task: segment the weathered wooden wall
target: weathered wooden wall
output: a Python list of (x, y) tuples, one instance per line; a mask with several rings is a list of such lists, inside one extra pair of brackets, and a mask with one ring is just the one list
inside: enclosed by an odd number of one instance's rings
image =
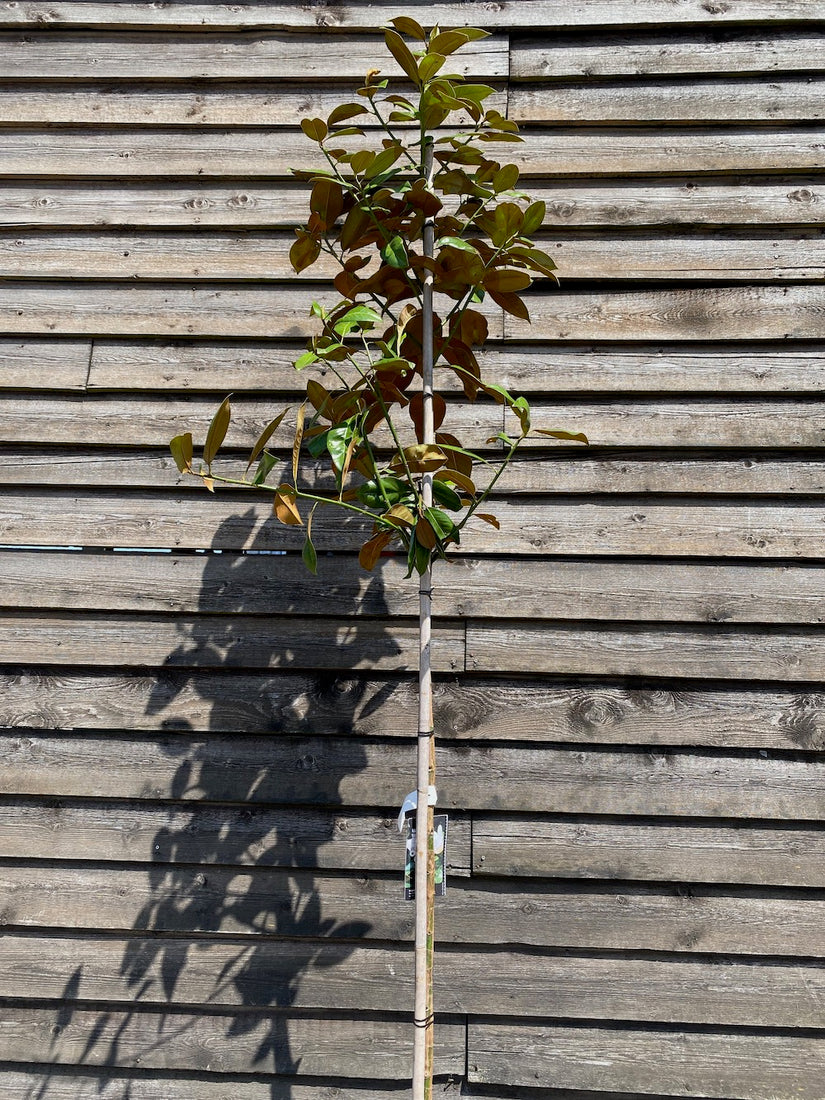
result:
[[(397, 804), (412, 784), (416, 596), (393, 561), (366, 578), (318, 516), (321, 580), (302, 571), (296, 538), (267, 518), (267, 500), (183, 484), (166, 450), (167, 440), (235, 392), (234, 447), (253, 440), (276, 395), (290, 397), (311, 287), (291, 280), (285, 254), (306, 199), (286, 170), (312, 157), (295, 118), (327, 106), (384, 52), (376, 28), (405, 9), (424, 21), (486, 24), (495, 34), (468, 53), (468, 70), (492, 82), (528, 140), (517, 152), (533, 193), (548, 200), (546, 243), (559, 260), (563, 288), (536, 287), (532, 326), (497, 316), (487, 361), (500, 378), (533, 396), (542, 420), (585, 429), (594, 447), (536, 449), (509, 476), (502, 537), (480, 529), (457, 565), (439, 572), (437, 652), (440, 803), (451, 811), (451, 887), (438, 912), (439, 1095), (497, 1098), (820, 1100), (825, 1096), (825, 630), (825, 372), (823, 36), (821, 0), (504, 0), (498, 3), (185, 3), (0, 1), (0, 536), (2, 785), (0, 824), (0, 1096), (9, 1100), (401, 1100), (409, 1067), (412, 911), (400, 900)], [(479, 444), (501, 424), (499, 407), (482, 404), (465, 415), (465, 437)]]

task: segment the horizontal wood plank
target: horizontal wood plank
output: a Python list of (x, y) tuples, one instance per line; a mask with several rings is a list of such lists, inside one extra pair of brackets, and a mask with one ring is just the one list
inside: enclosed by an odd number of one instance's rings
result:
[(542, 339), (562, 340), (621, 339), (674, 340), (733, 340), (745, 338), (778, 339), (821, 339), (825, 333), (825, 292), (821, 286), (801, 286), (769, 287), (754, 285), (748, 287), (654, 290), (627, 290), (597, 293), (550, 293), (529, 295), (527, 301), (532, 323), (505, 315), (505, 338), (517, 340)]
[[(172, 3), (161, 9), (147, 0), (75, 0), (71, 3), (57, 0), (48, 7), (46, 26), (98, 25), (115, 27), (148, 26), (227, 27), (250, 26), (320, 30), (373, 30), (393, 14), (421, 15), (420, 5), (369, 0), (350, 0), (345, 7), (330, 0), (323, 0), (308, 10), (280, 0), (251, 4)], [(502, 0), (495, 7), (483, 10), (485, 27), (560, 28), (672, 24), (745, 23), (763, 21), (785, 23), (815, 21), (821, 13), (817, 0), (788, 0), (778, 21), (776, 5), (766, 0), (742, 0), (734, 7), (718, 7), (710, 11), (698, 0), (588, 0), (560, 10), (553, 0)], [(427, 21), (444, 25), (466, 25), (467, 9), (465, 0), (438, 0), (427, 5)], [(29, 10), (7, 0), (0, 9), (0, 22), (11, 26), (31, 24), (33, 16)]]
[[(296, 556), (184, 556), (115, 554), (104, 558), (91, 554), (6, 551), (0, 558), (0, 604), (7, 608), (33, 609), (166, 612), (249, 615), (289, 615), (300, 609), (302, 616), (413, 616), (417, 613), (418, 588), (405, 579), (406, 565), (390, 558), (368, 575), (352, 556), (335, 559), (334, 582), (313, 577)], [(819, 624), (825, 622), (823, 569), (815, 567), (712, 565), (677, 563), (503, 561), (463, 559), (436, 575), (435, 597), (439, 617), (483, 617), (488, 619), (661, 621), (665, 622)]]
[[(533, 392), (576, 393), (665, 392), (756, 395), (774, 393), (820, 393), (825, 383), (825, 370), (821, 346), (760, 343), (735, 346), (704, 344), (661, 344), (633, 348), (618, 344), (577, 345), (491, 344), (478, 356), (483, 372), (508, 388)], [(304, 380), (294, 371), (293, 362), (303, 349), (303, 344), (204, 341), (168, 343), (94, 340), (88, 382), (89, 389), (177, 389), (241, 393), (254, 390), (277, 391), (304, 387)], [(455, 393), (460, 385), (449, 371), (438, 371), (438, 389)], [(37, 358), (34, 349), (27, 374), (34, 375)]]
[[(0, 641), (0, 661), (105, 665), (272, 668), (295, 667), (353, 669), (357, 668), (410, 670), (418, 667), (418, 626), (406, 622), (392, 625), (363, 619), (356, 625), (349, 619), (308, 620), (300, 617), (299, 608), (277, 628), (275, 620), (266, 617), (247, 619), (240, 625), (221, 617), (205, 617), (187, 622), (186, 615), (170, 619), (156, 616), (124, 619), (109, 615), (45, 616), (1, 616), (6, 644)], [(439, 623), (433, 632), (434, 670), (455, 671), (464, 669), (464, 626)]]
[[(723, 34), (705, 29), (675, 33), (673, 29), (660, 28), (656, 31), (573, 38), (516, 37), (511, 44), (511, 81), (556, 80), (560, 78), (587, 78), (626, 75), (634, 78), (663, 74), (730, 74), (819, 71), (824, 39), (815, 31), (794, 31), (764, 24), (761, 28)], [(712, 23), (708, 17), (705, 27)]]
[[(302, 80), (313, 81), (335, 79), (359, 82), (370, 67), (380, 68), (383, 75), (397, 79), (403, 76), (401, 68), (375, 33), (324, 38), (320, 49), (318, 34), (284, 34), (276, 32), (206, 33), (73, 31), (65, 32), (43, 28), (37, 34), (0, 33), (4, 80), (32, 80), (89, 79), (142, 80)], [(494, 35), (466, 45), (451, 63), (451, 71), (474, 77), (507, 77), (508, 68), (508, 40), (502, 35)]]
[[(160, 234), (22, 234), (0, 234), (0, 276), (7, 278), (245, 280), (284, 280), (294, 276), (288, 253), (295, 236), (286, 233)], [(585, 235), (567, 235), (540, 242), (554, 257), (560, 279), (637, 279), (754, 281), (759, 280), (819, 280), (825, 261), (825, 240), (821, 233), (724, 236), (717, 232), (711, 236)], [(327, 281), (340, 271), (339, 264), (323, 255), (302, 277)]]
[[(270, 934), (367, 940), (412, 941), (414, 924), (412, 906), (400, 905), (399, 876), (361, 872), (356, 876), (329, 875), (319, 870), (280, 870), (178, 866), (150, 874), (143, 868), (100, 868), (68, 862), (63, 867), (38, 867), (36, 884), (31, 866), (23, 863), (0, 867), (0, 888), (5, 899), (1, 917), (6, 930), (38, 928), (203, 933), (260, 938)], [(469, 835), (465, 822), (452, 816), (449, 825), (450, 888), (438, 904), (439, 943), (518, 944), (549, 947), (753, 955), (814, 956), (820, 953), (825, 900), (817, 896), (765, 896), (704, 886), (688, 890), (618, 886), (586, 889), (551, 883), (492, 880), (461, 884), (458, 850), (469, 856)], [(312, 898), (316, 917), (306, 920), (306, 899)], [(392, 830), (387, 830), (387, 855), (391, 853)], [(34, 847), (26, 853), (30, 859), (40, 854)]]
[[(0, 852), (5, 859), (115, 862), (142, 866), (134, 872), (150, 891), (156, 879), (147, 867), (170, 868), (159, 873), (177, 881), (184, 894), (191, 885), (195, 907), (206, 925), (217, 918), (212, 903), (221, 883), (247, 869), (256, 882), (272, 868), (283, 869), (290, 883), (309, 882), (317, 872), (349, 870), (362, 874), (375, 871), (402, 873), (403, 843), (397, 829), (397, 811), (325, 810), (289, 807), (211, 805), (165, 806), (134, 802), (49, 802), (4, 798), (0, 808)], [(466, 815), (451, 814), (447, 869), (451, 876), (468, 876), (470, 864), (470, 824)], [(10, 894), (7, 924), (24, 921), (25, 902), (17, 906)], [(76, 889), (82, 875), (77, 869), (62, 879), (69, 889)], [(73, 919), (67, 908), (52, 923), (59, 926)], [(398, 878), (394, 879), (395, 914), (406, 912), (398, 904)], [(41, 866), (36, 876), (27, 871), (29, 885), (46, 873)], [(372, 887), (359, 881), (358, 892), (369, 892)], [(47, 904), (39, 891), (34, 906)], [(110, 901), (117, 910), (118, 898), (111, 894)], [(95, 910), (84, 910), (95, 920)], [(128, 890), (123, 899), (135, 896)]]
[(5, 388), (51, 390), (85, 390), (90, 367), (91, 341), (57, 341), (2, 339), (0, 343), (0, 390)]
[[(158, 674), (26, 670), (1, 674), (0, 725), (11, 729), (142, 730), (159, 732), (170, 729), (256, 734), (283, 733), (332, 734), (354, 731), (363, 736), (405, 738), (416, 727), (417, 701), (414, 677), (394, 675), (391, 680), (349, 673), (249, 673), (166, 669)], [(545, 741), (624, 745), (692, 745), (722, 748), (817, 750), (825, 746), (825, 698), (817, 691), (781, 689), (686, 688), (669, 683), (627, 688), (608, 681), (586, 684), (535, 677), (530, 681), (477, 677), (436, 679), (434, 690), (435, 717), (439, 735), (449, 741)]]
[[(183, 182), (131, 180), (128, 189), (111, 181), (43, 180), (29, 183), (0, 179), (0, 218), (8, 226), (140, 226), (240, 228), (296, 225), (306, 220), (307, 198), (304, 187), (284, 181), (272, 182), (247, 178), (234, 185), (195, 180)], [(683, 179), (615, 180), (565, 179), (554, 183), (537, 180), (530, 183), (530, 193), (547, 204), (546, 226), (604, 226), (613, 231), (617, 225), (821, 225), (825, 216), (822, 182), (818, 175), (795, 174), (778, 178), (737, 176), (733, 181), (695, 175)]]
[[(0, 133), (0, 154), (6, 176), (64, 177), (114, 176), (125, 179), (159, 176), (242, 177), (246, 178), (287, 177), (291, 168), (317, 165), (318, 151), (299, 131), (248, 131), (218, 127), (195, 130), (182, 127), (153, 130), (134, 126), (85, 128), (68, 127), (57, 130), (34, 127), (13, 128)], [(644, 127), (577, 132), (561, 128), (533, 133), (511, 156), (526, 177), (649, 175), (768, 172), (779, 173), (819, 171), (822, 165), (823, 128), (792, 129), (785, 127), (759, 128), (715, 126), (711, 131), (672, 127), (665, 143), (651, 142), (649, 130)]]
[(498, 1082), (521, 1086), (664, 1093), (668, 1095), (746, 1100), (763, 1100), (764, 1096), (816, 1100), (821, 1090), (821, 1076), (825, 1068), (825, 1043), (818, 1037), (772, 1034), (647, 1032), (617, 1028), (573, 1028), (471, 1023), (469, 1030), (469, 1078), (475, 1082)]
[[(643, 451), (607, 452), (587, 459), (587, 451), (560, 448), (558, 452), (524, 453), (505, 472), (492, 493), (515, 497), (551, 493), (571, 494), (648, 493), (654, 494), (779, 496), (822, 495), (825, 491), (825, 463), (818, 458), (756, 451), (743, 454), (696, 455), (672, 452), (665, 456)], [(8, 445), (0, 448), (0, 484), (9, 487), (65, 486), (80, 489), (174, 489), (202, 493), (202, 485), (179, 473), (170, 454), (164, 450), (64, 447), (56, 450)], [(319, 462), (302, 470), (303, 484), (313, 491), (333, 491), (332, 473)], [(272, 471), (278, 484), (290, 475), (291, 465), (283, 454)], [(484, 473), (476, 477), (477, 486), (485, 485)]]
[[(161, 737), (52, 736), (28, 732), (2, 736), (2, 791), (39, 797), (68, 796), (82, 788), (86, 797), (157, 800), (174, 797), (192, 800), (325, 805), (398, 805), (400, 780), (412, 768), (412, 745), (351, 738), (271, 736), (266, 738), (168, 735)], [(478, 747), (444, 745), (438, 754), (439, 807), (495, 811), (505, 806), (512, 812), (763, 818), (792, 821), (825, 819), (825, 768), (821, 759), (781, 759), (697, 754), (686, 751), (627, 751), (482, 745)]]
[(601, 822), (592, 820), (515, 819), (511, 817), (475, 818), (473, 824), (473, 871), (474, 875), (668, 881), (699, 883), (733, 883), (822, 888), (824, 884), (825, 832), (808, 827), (769, 828), (738, 825)]
[[(382, 946), (335, 942), (329, 938), (234, 943), (230, 940), (198, 941), (196, 951), (188, 938), (169, 939), (20, 936), (5, 934), (0, 951), (0, 984), (4, 997), (58, 1000), (70, 985), (76, 1000), (131, 1004), (140, 983), (143, 1004), (157, 1005), (173, 999), (182, 1004), (208, 1003), (218, 1008), (271, 1005), (283, 1008), (390, 1011), (413, 998), (414, 958), (409, 946)], [(639, 1020), (648, 1022), (787, 1027), (821, 1027), (824, 968), (802, 963), (761, 966), (752, 962), (594, 958), (505, 950), (479, 953), (441, 949), (434, 992), (446, 1012), (517, 1016), (551, 1015), (566, 1018)], [(284, 934), (312, 936), (312, 921), (298, 921), (296, 928), (285, 922)]]
[[(6, 292), (0, 314), (0, 323), (6, 332), (32, 334), (151, 335), (306, 338), (317, 331), (317, 320), (308, 313), (314, 299), (327, 304), (338, 300), (329, 286), (322, 289), (240, 284), (206, 283), (193, 286), (173, 283), (54, 283), (35, 281), (8, 280), (4, 285)], [(497, 306), (484, 304), (479, 308), (488, 318), (490, 338), (503, 336), (502, 312)]]
[[(705, 502), (692, 498), (666, 504), (631, 498), (604, 503), (581, 498), (552, 503), (497, 500), (491, 505), (503, 527), (498, 533), (479, 521), (468, 527), (460, 553), (584, 556), (627, 555), (757, 559), (823, 560), (822, 527), (825, 505), (798, 501)], [(0, 542), (13, 546), (54, 547), (57, 535), (62, 546), (300, 551), (306, 535), (303, 528), (281, 526), (272, 517), (270, 499), (236, 494), (163, 496), (144, 494), (89, 494), (74, 492), (69, 500), (48, 490), (8, 490), (0, 501)], [(315, 516), (312, 539), (320, 553), (357, 551), (371, 528), (358, 522), (349, 523), (323, 509)], [(331, 562), (320, 557), (320, 576), (326, 577)]]
[(811, 682), (818, 680), (817, 668), (825, 658), (825, 635), (810, 631), (767, 633), (757, 630), (643, 628), (635, 625), (624, 629), (570, 629), (549, 625), (535, 626), (486, 625), (470, 622), (467, 627), (467, 669), (487, 673), (544, 673), (641, 677), (678, 676), (718, 679)]
[[(637, 77), (630, 83), (609, 83), (565, 85), (551, 84), (513, 85), (509, 92), (509, 117), (521, 125), (571, 123), (579, 124), (610, 123), (638, 124), (671, 123), (809, 122), (823, 117), (821, 84), (814, 78), (789, 78), (783, 75), (769, 81), (740, 79), (736, 78), (719, 80), (697, 79), (641, 82)], [(24, 101), (25, 121), (39, 122), (49, 111), (60, 118), (58, 108), (30, 106)], [(7, 114), (12, 115), (18, 108), (11, 103)]]
[[(238, 1014), (114, 1011), (74, 1008), (67, 1020), (53, 1008), (4, 1007), (0, 1016), (0, 1042), (7, 1059), (13, 1062), (131, 1068), (196, 1070), (215, 1073), (255, 1072), (291, 1076), (354, 1076), (363, 1074), (367, 1062), (371, 1079), (403, 1079), (413, 1052), (408, 1021), (381, 1022), (360, 1016), (356, 1019), (320, 1019), (244, 1012), (240, 1020)], [(442, 1022), (436, 1042), (435, 1071), (442, 1073), (462, 1073), (464, 1064), (464, 1026)], [(261, 1052), (262, 1042), (271, 1053), (264, 1062)]]

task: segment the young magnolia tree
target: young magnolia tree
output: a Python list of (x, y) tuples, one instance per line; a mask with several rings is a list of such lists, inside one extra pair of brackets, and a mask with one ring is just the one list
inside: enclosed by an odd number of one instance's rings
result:
[[(272, 492), (276, 518), (288, 526), (304, 526), (303, 561), (314, 574), (318, 565), (311, 522), (319, 505), (363, 522), (360, 566), (371, 571), (383, 554), (404, 554), (408, 577), (418, 575), (420, 599), (419, 726), (417, 739), (415, 896), (416, 908), (413, 1098), (429, 1098), (432, 1089), (433, 1009), (432, 990), (434, 883), (433, 809), (435, 776), (430, 653), (433, 562), (448, 557), (473, 519), (500, 526), (482, 507), (529, 432), (587, 443), (583, 434), (560, 429), (532, 429), (528, 400), (483, 377), (476, 353), (488, 338), (487, 303), (519, 318), (530, 319), (522, 295), (535, 277), (554, 279), (554, 261), (532, 241), (544, 218), (545, 206), (517, 190), (519, 170), (494, 156), (503, 144), (521, 141), (515, 124), (484, 104), (495, 90), (449, 71), (451, 55), (488, 32), (470, 28), (425, 31), (413, 18), (399, 17), (385, 32), (386, 46), (413, 87), (409, 94), (387, 94), (388, 81), (372, 68), (353, 101), (337, 104), (326, 119), (304, 118), (301, 129), (319, 148), (319, 167), (294, 173), (311, 185), (307, 224), (298, 230), (289, 255), (296, 274), (309, 269), (323, 254), (335, 262), (337, 301), (310, 305), (318, 330), (294, 365), (299, 372), (319, 365), (338, 382), (331, 390), (311, 376), (293, 424), (282, 410), (262, 432), (240, 478), (216, 470), (214, 462), (231, 420), (229, 398), (219, 407), (208, 430), (201, 460), (195, 465), (191, 432), (175, 437), (170, 446), (180, 471), (202, 478), (210, 490), (218, 482)], [(456, 378), (468, 402), (484, 393), (513, 412), (515, 429), (488, 439), (500, 449), (495, 462), (465, 447), (448, 423), (452, 405), (433, 387), (434, 372)], [(329, 494), (309, 491), (299, 477), (303, 456), (328, 461), (337, 489)], [(278, 462), (270, 446), (282, 424), (290, 430), (292, 479), (274, 485), (269, 479)]]

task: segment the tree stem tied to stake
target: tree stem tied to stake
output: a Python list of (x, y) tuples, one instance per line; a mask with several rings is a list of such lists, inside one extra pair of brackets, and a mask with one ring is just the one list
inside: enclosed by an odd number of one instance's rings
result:
[[(260, 432), (242, 476), (229, 476), (215, 463), (232, 419), (229, 397), (218, 408), (207, 431), (201, 462), (195, 463), (191, 431), (175, 437), (170, 446), (180, 472), (200, 477), (209, 490), (229, 484), (272, 495), (275, 518), (286, 527), (285, 548), (298, 549), (311, 573), (318, 571), (315, 537), (342, 555), (351, 549), (353, 532), (363, 541), (357, 558), (364, 570), (405, 562), (408, 578), (419, 574), (420, 640), (415, 873), (415, 972), (413, 1100), (431, 1100), (433, 1073), (433, 975), (435, 856), (430, 790), (435, 781), (431, 654), (433, 561), (450, 558), (471, 520), (499, 530), (499, 519), (481, 506), (502, 492), (498, 481), (529, 434), (587, 443), (584, 434), (559, 428), (532, 428), (529, 401), (484, 378), (476, 351), (486, 343), (490, 310), (530, 321), (524, 294), (537, 279), (545, 287), (555, 281), (553, 260), (533, 240), (545, 220), (545, 204), (518, 190), (519, 167), (496, 159), (507, 144), (521, 142), (516, 124), (484, 103), (496, 90), (452, 72), (451, 55), (488, 34), (479, 28), (425, 29), (413, 18), (401, 15), (385, 31), (385, 44), (413, 91), (399, 93), (372, 67), (352, 101), (336, 104), (326, 118), (302, 118), (302, 134), (319, 148), (318, 166), (293, 172), (311, 185), (307, 224), (297, 229), (289, 260), (299, 276), (322, 256), (339, 267), (332, 284), (308, 310), (320, 329), (294, 363), (297, 371), (319, 372), (308, 380), (290, 441), (272, 443), (289, 410), (283, 410)], [(503, 408), (494, 435), (467, 448), (450, 429), (449, 416), (462, 398), (492, 400)], [(313, 519), (318, 508), (347, 522), (339, 525), (321, 520), (313, 533)], [(447, 383), (449, 402), (433, 388), (434, 369)], [(434, 295), (449, 305), (442, 318), (434, 311)], [(328, 464), (328, 472), (317, 474), (319, 459)], [(301, 463), (309, 455), (309, 475)]]
[[(430, 1100), (432, 1092), (434, 1020), (433, 980), (434, 934), (435, 866), (433, 827), (433, 808), (429, 803), (429, 787), (435, 785), (435, 766), (431, 647), (432, 623), (432, 559), (419, 579), (419, 719), (417, 745), (417, 786), (415, 884), (415, 1010), (413, 1089), (414, 1100)], [(422, 397), (423, 444), (435, 445), (433, 402), (433, 273), (428, 269), (424, 275), (422, 292), (423, 335), (422, 374)], [(434, 250), (434, 223), (431, 215), (424, 220), (421, 252), (425, 258), (432, 258)], [(428, 190), (432, 187), (433, 161), (432, 139), (426, 139), (423, 151), (423, 166)], [(433, 506), (433, 473), (425, 472), (422, 477), (422, 495), (424, 508)]]

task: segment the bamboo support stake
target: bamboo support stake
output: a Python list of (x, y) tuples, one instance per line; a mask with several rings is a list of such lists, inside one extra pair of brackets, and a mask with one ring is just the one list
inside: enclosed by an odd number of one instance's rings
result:
[[(413, 1100), (432, 1100), (434, 1023), (433, 982), (435, 862), (433, 842), (433, 808), (429, 804), (429, 788), (435, 784), (434, 728), (432, 694), (431, 647), (432, 618), (432, 563), (419, 578), (419, 708), (417, 750), (417, 791), (415, 881), (415, 998), (414, 1023)], [(422, 303), (423, 325), (423, 443), (435, 443), (433, 407), (433, 273), (428, 271), (424, 277)], [(427, 139), (422, 150), (425, 176), (429, 188), (432, 183), (433, 161), (433, 140)], [(433, 218), (427, 218), (423, 230), (423, 255), (432, 258), (434, 250)], [(424, 473), (422, 480), (422, 495), (425, 507), (431, 507), (433, 500), (432, 473)]]

